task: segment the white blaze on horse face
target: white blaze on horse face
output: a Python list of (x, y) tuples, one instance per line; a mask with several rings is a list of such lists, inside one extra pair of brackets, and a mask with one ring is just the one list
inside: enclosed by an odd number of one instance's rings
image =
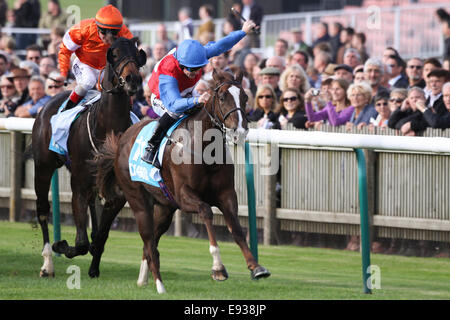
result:
[(209, 251), (213, 258), (213, 265), (212, 270), (217, 271), (224, 269), (224, 267), (221, 259), (219, 247), (210, 245)]
[(141, 262), (139, 277), (138, 276), (137, 285), (140, 286), (144, 286), (148, 284), (148, 277), (149, 271), (148, 264), (146, 259), (143, 259)]
[[(236, 111), (238, 115), (238, 125), (237, 129), (233, 132), (232, 138), (234, 143), (239, 143), (237, 142), (242, 141), (242, 138), (244, 138), (247, 132), (243, 127), (242, 125), (243, 121), (243, 117), (241, 111)], [(233, 97), (237, 108), (241, 109), (240, 104), (240, 90), (239, 88), (235, 86), (231, 86), (228, 90)]]
[[(234, 86), (230, 86), (228, 89), (228, 90), (233, 97), (235, 102), (236, 107), (240, 109), (240, 90), (238, 87)], [(237, 130), (240, 131), (245, 131), (242, 126), (243, 118), (241, 112), (237, 111), (239, 121), (238, 122), (238, 126)]]

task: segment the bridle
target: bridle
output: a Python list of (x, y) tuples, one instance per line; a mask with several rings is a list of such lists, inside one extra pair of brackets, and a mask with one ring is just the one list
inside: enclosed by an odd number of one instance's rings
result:
[(210, 113), (207, 109), (205, 104), (204, 108), (211, 120), (214, 126), (221, 130), (222, 133), (225, 134), (228, 128), (224, 125), (226, 120), (232, 113), (237, 112), (241, 112), (244, 118), (248, 120), (246, 115), (244, 111), (238, 106), (235, 108), (230, 110), (224, 114), (219, 101), (219, 105), (218, 109), (222, 118), (222, 122), (219, 118), (216, 112), (215, 113), (216, 100), (219, 96), (219, 90), (225, 85), (231, 85), (229, 86), (235, 85), (239, 87), (242, 85), (236, 81), (227, 81), (218, 85), (214, 90), (212, 98), (212, 112)]
[[(139, 64), (134, 57), (126, 56), (128, 55), (123, 55), (119, 60), (115, 62), (113, 66), (112, 65), (110, 69), (112, 69), (113, 73), (113, 77), (110, 82), (111, 82), (114, 77), (118, 80), (115, 86), (111, 89), (105, 89), (103, 86), (102, 81), (98, 82), (100, 83), (100, 88), (107, 93), (117, 93), (121, 91), (121, 90), (124, 86), (126, 82), (124, 78), (122, 77), (122, 73), (124, 69), (128, 64), (132, 62), (136, 64), (136, 66), (139, 70)], [(116, 70), (116, 67), (121, 64), (121, 62), (122, 64), (118, 73)], [(123, 61), (125, 60), (125, 63), (122, 63)]]

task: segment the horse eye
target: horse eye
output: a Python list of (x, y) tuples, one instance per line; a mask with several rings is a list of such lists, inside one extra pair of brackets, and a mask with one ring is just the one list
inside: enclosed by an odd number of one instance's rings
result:
[(223, 103), (225, 100), (225, 96), (221, 95), (222, 96), (219, 96), (220, 103), (221, 101)]

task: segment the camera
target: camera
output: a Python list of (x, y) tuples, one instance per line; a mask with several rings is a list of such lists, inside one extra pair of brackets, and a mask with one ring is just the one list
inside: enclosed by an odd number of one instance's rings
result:
[(312, 92), (313, 97), (314, 96), (318, 96), (320, 94), (320, 90), (318, 89), (313, 89)]
[(5, 104), (9, 112), (14, 113), (17, 107), (17, 104), (10, 100), (10, 101), (5, 102)]

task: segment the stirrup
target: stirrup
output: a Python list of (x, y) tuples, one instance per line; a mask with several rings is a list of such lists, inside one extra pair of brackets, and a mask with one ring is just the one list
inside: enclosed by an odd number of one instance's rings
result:
[(144, 151), (144, 153), (142, 157), (141, 156), (141, 160), (149, 164), (150, 164), (159, 169), (161, 169), (161, 166), (159, 162), (157, 154), (157, 150), (154, 150), (158, 147), (153, 147), (147, 146)]

